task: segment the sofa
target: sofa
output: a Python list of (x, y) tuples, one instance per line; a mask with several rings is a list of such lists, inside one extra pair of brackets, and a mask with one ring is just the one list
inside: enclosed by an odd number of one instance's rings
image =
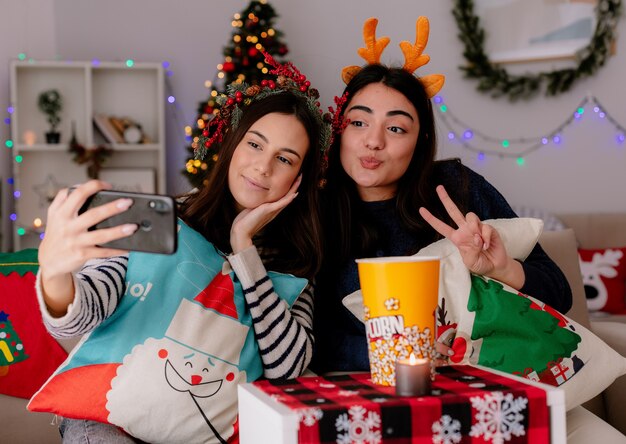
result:
[[(595, 249), (626, 246), (626, 213), (569, 213), (555, 215), (568, 229), (564, 233), (552, 232), (544, 232), (539, 242), (566, 274), (574, 295), (574, 305), (567, 315), (590, 329), (621, 355), (626, 356), (626, 315), (590, 315), (587, 309), (584, 289), (578, 263), (572, 261), (572, 240), (578, 248)], [(626, 410), (623, 403), (626, 398), (626, 374), (618, 379), (601, 394), (584, 404), (586, 408), (626, 435)], [(558, 245), (553, 245), (553, 237), (558, 237)], [(563, 237), (573, 237), (573, 239), (564, 241)]]
[[(555, 231), (545, 231), (540, 238), (540, 243), (549, 255), (563, 270), (572, 288), (574, 299), (574, 305), (567, 315), (581, 324), (589, 328), (609, 345), (626, 357), (626, 316), (616, 315), (590, 320), (578, 261), (577, 246), (587, 248), (600, 248), (626, 246), (626, 213), (621, 214), (561, 214), (556, 216), (570, 229)], [(0, 442), (15, 444), (44, 444), (61, 442), (57, 427), (57, 418), (51, 414), (27, 412), (26, 408), (27, 400), (0, 394)], [(623, 407), (623, 401), (626, 397), (626, 375), (619, 378), (602, 393), (583, 405), (589, 410), (626, 435), (626, 411)], [(76, 341), (68, 341), (61, 344), (69, 351)]]
[[(558, 231), (545, 231), (538, 240), (546, 252), (559, 266), (566, 276), (572, 290), (573, 298), (573, 306), (566, 315), (589, 329), (620, 354), (626, 357), (626, 323), (620, 322), (623, 318), (619, 315), (604, 317), (600, 320), (591, 320), (587, 308), (584, 288), (578, 260), (577, 247), (602, 248), (601, 245), (614, 246), (610, 240), (604, 240), (605, 244), (582, 243), (594, 238), (589, 235), (580, 235), (571, 228)], [(626, 435), (626, 411), (623, 407), (623, 401), (626, 396), (626, 374), (617, 379), (599, 395), (584, 404), (585, 408), (604, 420), (622, 433)], [(602, 216), (598, 215), (598, 221), (594, 220), (596, 216), (571, 215), (570, 217), (563, 216), (564, 223), (569, 223), (580, 230), (576, 222), (580, 220), (586, 220), (585, 226), (603, 226), (599, 221), (604, 220)], [(617, 242), (625, 241), (622, 245), (626, 245), (626, 234), (617, 230)], [(624, 214), (621, 224), (626, 228), (626, 214)], [(608, 220), (617, 222), (618, 218), (609, 217)], [(612, 233), (607, 227), (606, 233)]]

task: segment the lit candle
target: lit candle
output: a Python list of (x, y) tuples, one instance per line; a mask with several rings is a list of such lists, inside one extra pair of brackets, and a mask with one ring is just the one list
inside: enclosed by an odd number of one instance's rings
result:
[(401, 396), (422, 396), (431, 394), (431, 364), (429, 359), (418, 359), (412, 353), (409, 359), (398, 359), (396, 362), (395, 372), (396, 380), (396, 395)]

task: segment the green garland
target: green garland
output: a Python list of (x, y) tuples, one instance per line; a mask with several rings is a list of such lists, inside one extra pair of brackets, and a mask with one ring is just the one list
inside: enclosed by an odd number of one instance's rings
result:
[(605, 64), (610, 52), (611, 45), (617, 36), (615, 29), (621, 10), (621, 0), (599, 0), (596, 8), (597, 26), (588, 46), (579, 51), (576, 56), (577, 67), (522, 75), (511, 75), (502, 67), (491, 62), (484, 50), (485, 33), (480, 24), (479, 17), (474, 14), (474, 2), (470, 0), (456, 0), (453, 12), (459, 31), (459, 37), (465, 47), (463, 54), (469, 65), (459, 67), (464, 73), (465, 77), (479, 80), (477, 90), (490, 93), (494, 97), (507, 96), (512, 100), (529, 97), (539, 92), (544, 82), (546, 95), (553, 96), (569, 90), (577, 79), (590, 76)]

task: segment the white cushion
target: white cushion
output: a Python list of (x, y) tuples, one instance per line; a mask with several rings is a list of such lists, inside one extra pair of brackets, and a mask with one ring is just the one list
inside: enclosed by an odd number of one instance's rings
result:
[[(464, 265), (460, 253), (451, 241), (444, 239), (423, 248), (417, 255), (441, 257), (439, 308), (437, 315), (438, 338), (452, 346), (456, 353), (451, 359), (454, 364), (480, 364), (550, 383), (563, 389), (566, 395), (566, 406), (568, 410), (590, 399), (605, 389), (618, 377), (626, 373), (626, 359), (586, 328), (530, 296), (523, 295), (511, 288), (491, 279), (472, 275)], [(510, 257), (524, 261), (536, 243), (543, 226), (541, 220), (526, 218), (483, 221), (497, 228)], [(344, 304), (358, 319), (364, 319), (361, 295), (358, 291), (344, 298)]]

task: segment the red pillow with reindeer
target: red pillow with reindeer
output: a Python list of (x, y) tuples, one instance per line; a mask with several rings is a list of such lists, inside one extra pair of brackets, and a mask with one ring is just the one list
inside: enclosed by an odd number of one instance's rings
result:
[(587, 306), (590, 311), (600, 311), (615, 314), (626, 314), (626, 247), (618, 248), (594, 249), (578, 249), (581, 270), (587, 302)]

